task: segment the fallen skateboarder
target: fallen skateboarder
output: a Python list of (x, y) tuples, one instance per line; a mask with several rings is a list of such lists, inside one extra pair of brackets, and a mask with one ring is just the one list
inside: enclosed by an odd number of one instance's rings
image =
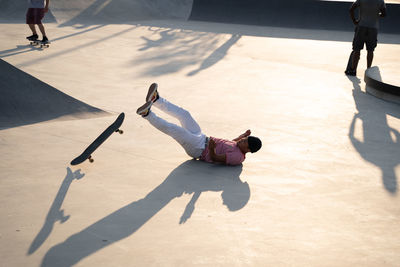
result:
[[(262, 144), (260, 139), (250, 135), (252, 131), (248, 130), (239, 136), (231, 141), (229, 140), (212, 137), (207, 137), (201, 130), (199, 126), (188, 111), (169, 102), (160, 96), (157, 89), (158, 85), (154, 82), (150, 87), (146, 99), (146, 103), (137, 109), (137, 113), (147, 120), (156, 128), (175, 139), (184, 149), (189, 156), (208, 162), (222, 163), (228, 165), (239, 165), (244, 161), (248, 152), (255, 153), (261, 148)], [(176, 118), (180, 121), (181, 126), (168, 122), (158, 116), (151, 109), (152, 105), (172, 116)]]

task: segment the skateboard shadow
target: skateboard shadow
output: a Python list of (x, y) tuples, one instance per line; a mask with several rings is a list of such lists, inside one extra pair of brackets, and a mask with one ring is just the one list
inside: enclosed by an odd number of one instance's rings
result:
[[(349, 78), (353, 84), (353, 95), (358, 113), (354, 114), (349, 130), (349, 137), (354, 147), (362, 157), (365, 160), (380, 168), (382, 172), (382, 180), (384, 188), (392, 195), (397, 194), (398, 188), (398, 184), (395, 169), (400, 163), (400, 135), (399, 131), (389, 126), (387, 119), (387, 114), (400, 119), (400, 111), (397, 105), (392, 103), (386, 102), (366, 93), (361, 90), (359, 78), (353, 77)], [(357, 122), (362, 124), (362, 140), (356, 137), (355, 132)]]
[(242, 182), (239, 177), (242, 170), (242, 166), (230, 167), (210, 164), (193, 160), (188, 160), (172, 171), (164, 181), (150, 192), (144, 198), (133, 202), (119, 209), (77, 233), (72, 235), (63, 242), (52, 247), (46, 254), (40, 266), (70, 266), (74, 265), (86, 257), (110, 245), (130, 236), (137, 231), (147, 222), (169, 203), (176, 198), (178, 198), (184, 194), (193, 194), (192, 198), (187, 205), (178, 223), (184, 223), (190, 218), (195, 208), (195, 203), (202, 193), (207, 191), (222, 192), (223, 203), (231, 211), (239, 210), (246, 205), (250, 197), (250, 189), (247, 182)]
[(80, 169), (74, 172), (67, 166), (67, 174), (63, 181), (59, 190), (55, 198), (47, 215), (43, 226), (35, 238), (30, 246), (27, 254), (29, 255), (34, 253), (46, 240), (51, 233), (55, 223), (59, 220), (62, 224), (70, 218), (69, 214), (65, 217), (64, 212), (61, 208), (63, 202), (70, 186), (74, 179), (80, 180), (84, 175), (80, 173)]

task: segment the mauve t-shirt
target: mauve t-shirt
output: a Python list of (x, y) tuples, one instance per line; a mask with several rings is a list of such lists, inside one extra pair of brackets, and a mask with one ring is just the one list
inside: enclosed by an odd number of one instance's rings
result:
[[(216, 144), (216, 146), (215, 150), (217, 154), (225, 154), (226, 158), (226, 160), (225, 164), (230, 165), (238, 165), (242, 163), (245, 159), (245, 154), (243, 154), (237, 145), (238, 144), (234, 141), (227, 140), (213, 137), (210, 137), (210, 139), (214, 140)], [(209, 153), (208, 145), (204, 150), (200, 157), (201, 160), (208, 162), (213, 162)]]

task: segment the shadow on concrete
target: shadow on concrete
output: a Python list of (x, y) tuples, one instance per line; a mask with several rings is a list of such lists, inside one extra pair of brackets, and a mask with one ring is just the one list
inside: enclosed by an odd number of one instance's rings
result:
[(0, 130), (56, 119), (79, 119), (109, 115), (108, 113), (99, 109), (86, 104), (74, 98), (67, 95), (53, 87), (39, 80), (4, 61), (0, 59)]
[[(189, 17), (192, 5), (192, 0), (177, 0), (173, 1), (153, 0), (98, 0), (94, 1), (79, 13), (68, 20), (59, 25), (62, 27), (67, 26), (73, 26), (86, 27), (95, 24), (133, 24), (131, 22), (152, 19), (152, 20), (163, 19), (178, 19), (185, 20)], [(88, 1), (82, 1), (84, 5), (79, 6), (82, 8)]]
[(195, 204), (201, 193), (210, 191), (217, 192), (222, 192), (223, 203), (231, 211), (235, 211), (244, 207), (247, 203), (250, 197), (250, 189), (248, 183), (241, 181), (240, 176), (242, 170), (242, 166), (229, 167), (211, 164), (194, 160), (188, 160), (174, 169), (162, 183), (149, 193), (142, 199), (133, 202), (121, 208), (77, 233), (71, 236), (63, 242), (52, 247), (46, 254), (42, 262), (41, 266), (70, 266), (74, 265), (90, 255), (112, 244), (130, 236), (137, 231), (147, 222), (169, 203), (176, 198), (180, 197), (184, 194), (193, 194), (192, 198), (187, 205), (182, 215), (179, 219), (179, 223), (184, 223), (190, 218), (195, 208)]
[(56, 222), (59, 221), (62, 223), (66, 222), (70, 217), (70, 215), (65, 216), (64, 212), (61, 208), (63, 202), (70, 186), (74, 179), (80, 180), (86, 174), (81, 174), (79, 169), (74, 172), (67, 166), (67, 174), (63, 181), (59, 190), (53, 202), (47, 215), (43, 226), (35, 238), (30, 246), (28, 251), (28, 255), (33, 254), (47, 239), (50, 235)]
[[(16, 55), (30, 52), (34, 51), (43, 50), (43, 49), (37, 46), (33, 46), (28, 44), (26, 45), (17, 45), (16, 48), (0, 51), (0, 58), (4, 58)], [(92, 31), (96, 30), (105, 26), (106, 25), (97, 25), (87, 29), (85, 29), (81, 31), (71, 34), (66, 35), (51, 39), (51, 42), (54, 43), (61, 40), (76, 36)], [(26, 40), (27, 44), (28, 43), (30, 41)]]
[(233, 34), (229, 40), (228, 40), (222, 45), (213, 51), (207, 58), (203, 60), (198, 69), (192, 71), (187, 74), (187, 76), (193, 76), (202, 71), (206, 69), (211, 67), (223, 59), (227, 54), (230, 48), (235, 44), (236, 44), (241, 37), (241, 35)]
[[(225, 36), (209, 33), (189, 31), (179, 31), (171, 29), (160, 29), (153, 33), (159, 35), (159, 38), (153, 40), (145, 37), (141, 37), (146, 43), (138, 50), (143, 52), (141, 56), (137, 57), (132, 61), (131, 65), (148, 65), (149, 67), (143, 70), (140, 75), (151, 76), (159, 76), (177, 72), (189, 66), (199, 66), (194, 70), (186, 75), (191, 76), (198, 74), (201, 71), (211, 67), (224, 59), (230, 48), (234, 46), (242, 36), (234, 34), (227, 41)], [(220, 45), (222, 39), (224, 43)]]
[[(354, 116), (349, 129), (349, 137), (354, 147), (362, 157), (366, 161), (371, 163), (378, 167), (382, 172), (382, 179), (384, 188), (392, 195), (397, 194), (398, 188), (398, 181), (395, 173), (395, 169), (400, 163), (400, 134), (398, 130), (392, 128), (388, 125), (387, 114), (400, 119), (400, 110), (396, 104), (389, 103), (362, 92), (360, 85), (361, 81), (355, 77), (349, 77), (353, 84), (353, 95), (356, 106), (358, 112)], [(357, 138), (355, 132), (357, 128), (356, 125), (358, 121), (362, 124), (362, 134), (363, 138)]]
[[(136, 27), (137, 26), (132, 26), (127, 29), (117, 32), (111, 35), (106, 36), (102, 38), (94, 40), (78, 46), (71, 45), (70, 48), (64, 50), (56, 53), (33, 60), (28, 61), (18, 64), (18, 67), (24, 67), (48, 60), (48, 59), (57, 57), (63, 55), (68, 54), (78, 49), (81, 49), (95, 45), (95, 44), (111, 40), (114, 38), (127, 33), (135, 29)], [(59, 40), (67, 38), (81, 33), (74, 33), (76, 34), (71, 34), (63, 37), (57, 38), (55, 40)], [(87, 30), (84, 31), (88, 31), (97, 29), (106, 26), (104, 25), (99, 25)]]

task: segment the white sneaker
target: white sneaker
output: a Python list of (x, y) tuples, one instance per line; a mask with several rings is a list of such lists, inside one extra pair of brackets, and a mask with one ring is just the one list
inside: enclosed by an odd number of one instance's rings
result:
[(145, 103), (145, 104), (138, 108), (136, 112), (137, 114), (143, 116), (141, 117), (145, 117), (149, 114), (150, 110), (151, 107), (153, 103), (152, 101), (149, 101)]
[(150, 101), (154, 103), (154, 102), (158, 100), (159, 96), (157, 89), (158, 87), (157, 83), (152, 83), (149, 88), (148, 93), (146, 97), (146, 102), (148, 102)]

